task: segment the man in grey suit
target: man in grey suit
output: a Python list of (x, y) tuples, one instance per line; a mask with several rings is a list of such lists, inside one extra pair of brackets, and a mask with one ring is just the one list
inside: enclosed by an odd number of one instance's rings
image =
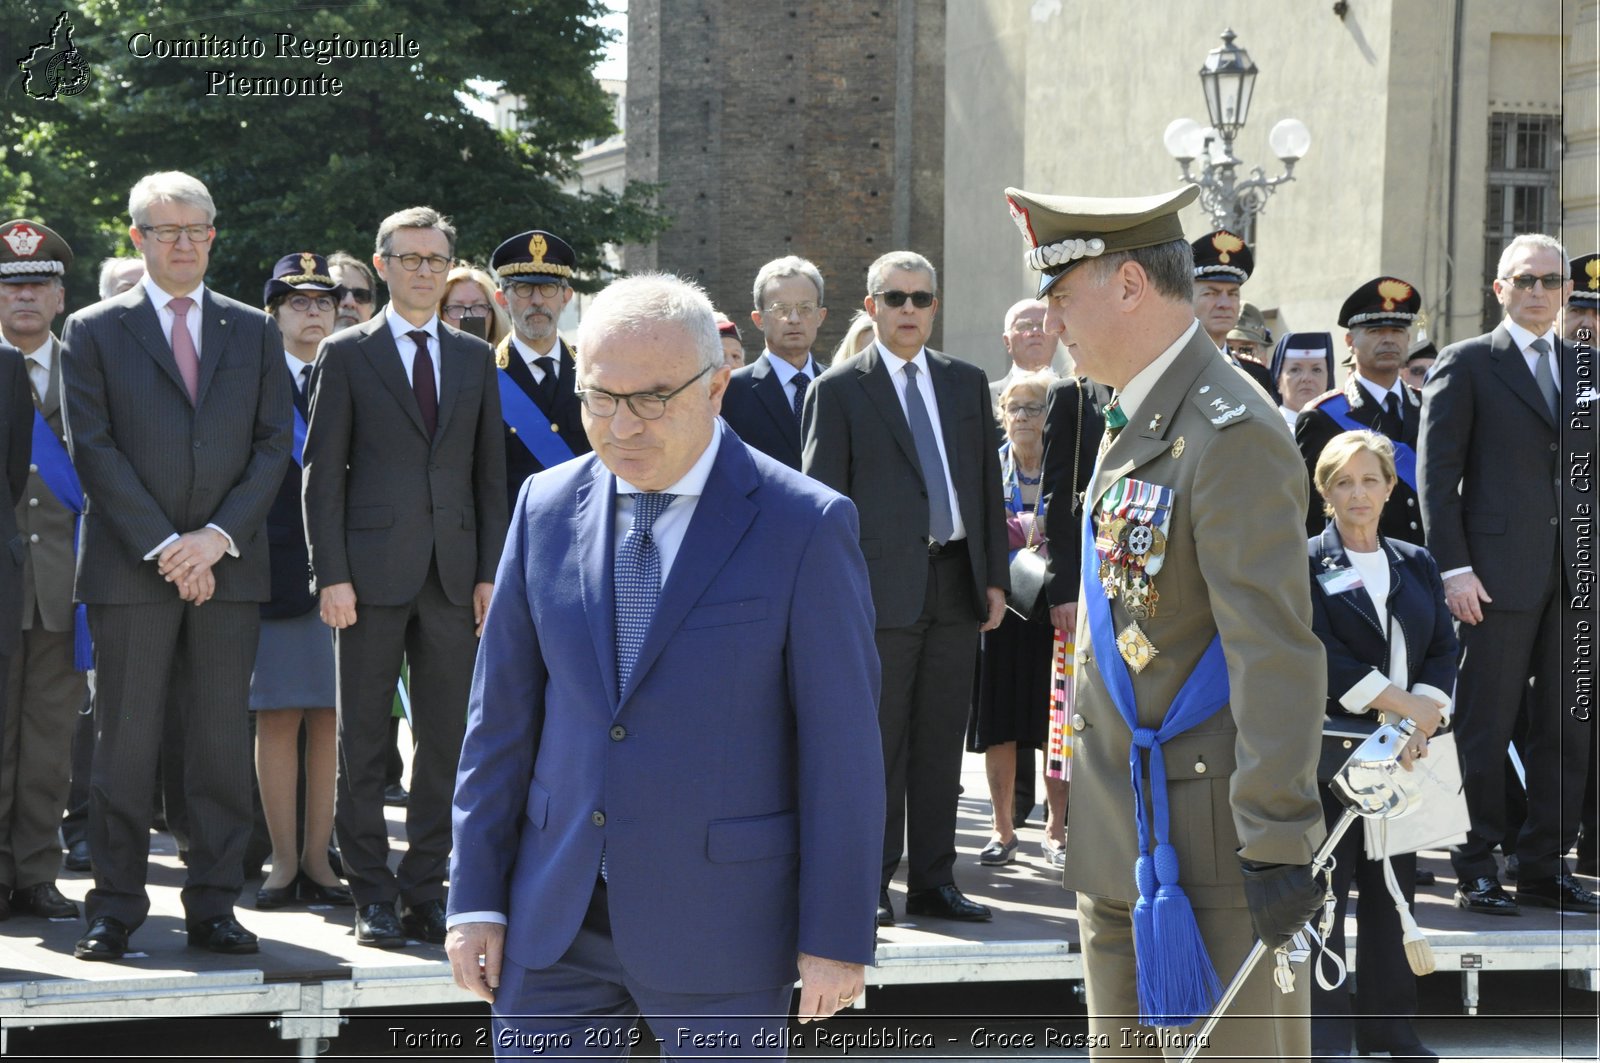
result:
[[(479, 632), (490, 597), (508, 520), (505, 445), (493, 352), (487, 343), (443, 324), (435, 313), (454, 251), (455, 229), (432, 208), (415, 207), (392, 214), (380, 224), (373, 261), (392, 299), (381, 315), (324, 340), (317, 362), (315, 392), (304, 452), (305, 522), (322, 619), (337, 631), (339, 765), (334, 823), (356, 907), (356, 936), (362, 945), (398, 949), (411, 937), (442, 944), (446, 935), (444, 880), (451, 842), (451, 801)], [(385, 742), (393, 695), (403, 656), (408, 660), (416, 747), (407, 817), (408, 850), (395, 873), (388, 867), (388, 836), (383, 810)]]
[(69, 760), (74, 726), (87, 702), (85, 674), (75, 667), (73, 582), (76, 514), (82, 510), (82, 492), (65, 449), (61, 412), (61, 347), (50, 326), (65, 303), (64, 277), (73, 260), (67, 241), (41, 223), (20, 219), (0, 224), (0, 337), (21, 350), (29, 376), (31, 405), (22, 421), (37, 445), (15, 516), (23, 543), (21, 639), (10, 668), (0, 746), (0, 911), (51, 918), (77, 917), (79, 908), (56, 888), (62, 854), (55, 835), (70, 780), (62, 765)]
[(264, 521), (290, 458), (291, 389), (278, 329), (263, 312), (210, 291), (203, 283), (214, 233), (215, 206), (204, 184), (184, 173), (162, 172), (143, 177), (129, 194), (130, 238), (145, 258), (146, 276), (140, 285), (70, 316), (62, 333), (65, 420), (71, 454), (88, 501), (81, 529), (75, 595), (87, 604), (97, 675), (89, 837), (96, 884), (86, 901), (87, 930), (74, 951), (82, 960), (119, 960), (149, 909), (145, 888), (155, 764), (168, 708), (181, 714), (191, 839), (183, 899), (189, 945), (226, 953), (255, 952), (258, 940), (233, 917), (251, 825), (248, 693), (259, 623), (258, 604), (269, 596), (270, 577)]
[(985, 376), (979, 368), (925, 347), (937, 309), (935, 268), (921, 254), (898, 250), (878, 258), (868, 270), (865, 308), (874, 321), (876, 343), (825, 372), (809, 389), (803, 414), (803, 471), (852, 499), (860, 511), (861, 537), (876, 613), (876, 637), (883, 675), (879, 714), (887, 783), (887, 815), (877, 920), (883, 926), (895, 921), (888, 888), (903, 851), (909, 852), (907, 914), (971, 921), (991, 919), (991, 910), (966, 898), (953, 882), (956, 815), (964, 729), (972, 691), (979, 633), (999, 626), (1009, 585), (1008, 548), (994, 413)]

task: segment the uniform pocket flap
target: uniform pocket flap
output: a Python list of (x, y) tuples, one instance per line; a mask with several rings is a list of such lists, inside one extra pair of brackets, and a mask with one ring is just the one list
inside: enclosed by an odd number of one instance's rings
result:
[(798, 820), (794, 810), (760, 816), (712, 821), (707, 828), (707, 858), (713, 863), (729, 863), (764, 859), (796, 853), (798, 849)]
[(758, 621), (766, 618), (766, 599), (748, 599), (739, 601), (700, 605), (690, 610), (683, 623), (685, 629), (701, 628)]
[(1195, 735), (1180, 735), (1163, 744), (1168, 781), (1197, 779), (1226, 780), (1232, 775), (1236, 765), (1234, 747), (1235, 736), (1233, 732)]

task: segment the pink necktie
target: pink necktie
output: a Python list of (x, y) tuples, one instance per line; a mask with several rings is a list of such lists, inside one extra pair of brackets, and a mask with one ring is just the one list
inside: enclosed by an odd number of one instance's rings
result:
[(195, 305), (190, 297), (180, 297), (171, 299), (168, 305), (176, 317), (170, 338), (172, 349), (178, 369), (188, 391), (192, 404), (197, 403), (199, 376), (199, 358), (191, 335), (186, 324), (186, 313)]

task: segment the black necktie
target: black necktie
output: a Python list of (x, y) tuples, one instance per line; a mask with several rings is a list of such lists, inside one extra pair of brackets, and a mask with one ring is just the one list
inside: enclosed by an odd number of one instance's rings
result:
[(1396, 438), (1403, 434), (1403, 414), (1399, 396), (1392, 391), (1385, 396), (1385, 410), (1392, 428), (1391, 435)]
[(795, 374), (792, 380), (795, 390), (793, 401), (793, 410), (797, 424), (801, 423), (804, 400), (810, 381), (808, 374), (802, 371)]
[(551, 413), (556, 392), (556, 360), (549, 356), (541, 356), (534, 359), (534, 365), (540, 369), (543, 375), (541, 380), (536, 383), (536, 399), (546, 414)]
[(418, 330), (407, 333), (417, 346), (413, 366), (412, 387), (427, 435), (431, 440), (436, 432), (438, 407), (436, 383), (434, 377), (433, 364), (428, 345), (428, 333)]
[(306, 364), (301, 367), (298, 376), (298, 387), (302, 397), (308, 397), (309, 382), (312, 369), (311, 364)]

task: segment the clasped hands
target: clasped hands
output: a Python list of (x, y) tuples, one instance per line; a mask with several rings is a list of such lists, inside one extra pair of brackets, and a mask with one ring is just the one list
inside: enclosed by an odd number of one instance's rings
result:
[(166, 547), (157, 557), (158, 571), (165, 580), (176, 585), (181, 599), (198, 607), (214, 596), (216, 584), (213, 567), (227, 550), (227, 538), (214, 528), (203, 528), (182, 535)]

